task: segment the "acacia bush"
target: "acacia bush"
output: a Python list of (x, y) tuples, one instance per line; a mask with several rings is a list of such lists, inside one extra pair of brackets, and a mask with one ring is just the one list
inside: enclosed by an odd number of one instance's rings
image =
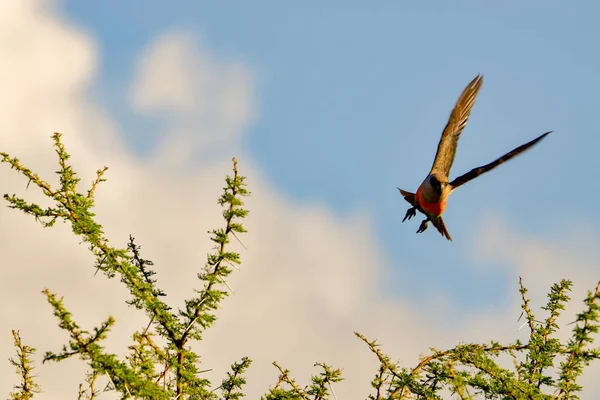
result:
[[(241, 261), (239, 254), (228, 250), (228, 242), (246, 232), (241, 222), (248, 213), (244, 208), (243, 198), (249, 195), (244, 178), (238, 172), (237, 161), (233, 158), (233, 175), (225, 177), (225, 186), (218, 202), (223, 208), (223, 226), (209, 233), (215, 245), (198, 277), (198, 290), (175, 311), (162, 300), (165, 295), (153, 277), (152, 262), (143, 258), (132, 235), (126, 247), (114, 247), (105, 235), (93, 212), (95, 191), (105, 179), (106, 166), (99, 170), (89, 189), (81, 191), (77, 188), (80, 180), (68, 162), (69, 156), (62, 143), (60, 133), (52, 136), (58, 159), (59, 188), (53, 188), (16, 158), (0, 152), (1, 161), (17, 171), (53, 201), (53, 206), (44, 208), (14, 195), (3, 195), (9, 206), (30, 215), (44, 227), (52, 227), (58, 219), (70, 223), (73, 233), (85, 242), (95, 258), (94, 268), (108, 279), (119, 278), (132, 295), (126, 304), (146, 314), (149, 323), (134, 333), (126, 355), (109, 354), (102, 345), (115, 321), (111, 316), (91, 331), (84, 330), (75, 322), (59, 296), (47, 288), (43, 291), (62, 329), (68, 332), (70, 338), (60, 351), (46, 351), (42, 362), (58, 362), (76, 356), (88, 366), (87, 380), (74, 391), (79, 399), (95, 399), (101, 394), (96, 379), (105, 375), (110, 383), (105, 389), (117, 391), (122, 398), (153, 399), (238, 399), (244, 396), (245, 373), (252, 361), (246, 357), (234, 362), (221, 382), (211, 382), (200, 374), (200, 356), (191, 350), (191, 343), (203, 340), (202, 333), (214, 324), (219, 303), (228, 293), (227, 278)], [(573, 324), (571, 337), (562, 343), (557, 337), (558, 318), (569, 298), (571, 281), (562, 280), (551, 287), (546, 306), (541, 307), (546, 315), (542, 321), (535, 318), (523, 283), (519, 281), (523, 314), (530, 333), (527, 343), (462, 344), (447, 350), (433, 350), (414, 367), (402, 367), (381, 351), (378, 344), (357, 333), (357, 338), (363, 341), (381, 363), (372, 382), (373, 392), (365, 397), (372, 400), (395, 399), (440, 399), (444, 397), (502, 399), (576, 399), (582, 388), (577, 382), (584, 368), (600, 357), (600, 349), (592, 346), (600, 324), (600, 281), (584, 300), (584, 307)], [(342, 380), (342, 371), (322, 363), (315, 364), (319, 371), (311, 377), (311, 385), (299, 387), (289, 371), (274, 362), (279, 374), (277, 381), (262, 398), (266, 400), (291, 399), (309, 399), (320, 400), (336, 398), (333, 384)], [(36, 350), (24, 344), (17, 330), (13, 332), (17, 356), (9, 360), (16, 368), (19, 381), (10, 395), (12, 399), (29, 399), (41, 392), (33, 374), (32, 355)], [(511, 368), (505, 368), (499, 360), (501, 356), (509, 356), (514, 361)]]

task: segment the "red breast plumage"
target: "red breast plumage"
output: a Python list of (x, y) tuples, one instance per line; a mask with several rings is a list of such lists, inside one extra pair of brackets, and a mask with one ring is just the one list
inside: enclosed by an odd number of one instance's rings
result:
[(422, 191), (422, 186), (419, 186), (416, 193), (416, 200), (421, 208), (428, 213), (435, 216), (441, 216), (445, 209), (446, 205), (446, 201), (445, 199), (435, 203), (430, 203), (426, 202), (423, 198)]

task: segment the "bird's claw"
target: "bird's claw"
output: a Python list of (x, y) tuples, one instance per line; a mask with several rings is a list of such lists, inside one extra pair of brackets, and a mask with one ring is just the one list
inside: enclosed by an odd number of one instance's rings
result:
[(414, 207), (408, 209), (405, 216), (402, 221), (403, 222), (404, 222), (408, 219), (409, 220), (416, 215), (416, 208)]
[(426, 219), (422, 221), (418, 230), (416, 233), (423, 233), (428, 227), (428, 225), (429, 219)]

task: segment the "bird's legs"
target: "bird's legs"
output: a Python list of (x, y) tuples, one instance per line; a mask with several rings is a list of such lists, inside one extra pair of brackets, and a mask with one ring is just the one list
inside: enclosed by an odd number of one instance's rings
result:
[(413, 207), (408, 209), (405, 216), (402, 221), (403, 222), (404, 222), (408, 219), (409, 220), (416, 215), (416, 207)]
[(428, 218), (424, 220), (423, 220), (417, 232), (415, 233), (423, 233), (428, 227), (429, 218)]

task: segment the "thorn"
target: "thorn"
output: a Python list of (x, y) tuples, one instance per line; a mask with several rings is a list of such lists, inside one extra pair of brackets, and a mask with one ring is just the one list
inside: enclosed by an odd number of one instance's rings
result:
[(105, 387), (103, 391), (104, 392), (109, 391), (116, 390), (116, 387), (112, 379), (108, 373), (106, 373), (107, 377), (109, 378), (109, 382)]
[(333, 388), (330, 381), (329, 383), (328, 381), (328, 384), (335, 400), (337, 400), (337, 397)]
[(517, 330), (518, 331), (520, 331), (523, 327), (527, 325), (528, 322), (527, 321), (523, 323)]
[(231, 232), (233, 235), (244, 248), (245, 249), (248, 251), (248, 249), (239, 238), (233, 230), (231, 230)]
[(144, 330), (142, 335), (145, 336), (150, 328), (152, 324), (154, 321), (154, 317), (153, 315), (149, 323), (145, 329)]
[(221, 278), (221, 280), (229, 289), (232, 293), (233, 294), (235, 294), (234, 290), (231, 287), (227, 282), (225, 279)]
[(237, 271), (241, 271), (241, 269), (234, 263), (233, 263), (230, 261), (226, 259), (224, 259), (225, 262), (233, 268), (237, 270)]

